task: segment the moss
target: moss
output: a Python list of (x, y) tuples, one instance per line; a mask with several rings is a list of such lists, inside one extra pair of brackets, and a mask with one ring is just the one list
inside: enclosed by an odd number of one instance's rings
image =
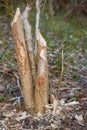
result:
[(3, 96), (0, 96), (0, 102), (4, 102), (4, 100), (5, 100)]

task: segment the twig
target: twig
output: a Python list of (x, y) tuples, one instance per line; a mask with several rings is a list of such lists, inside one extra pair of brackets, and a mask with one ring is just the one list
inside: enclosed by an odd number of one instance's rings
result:
[(60, 89), (62, 85), (62, 81), (64, 70), (64, 60), (63, 47), (63, 43), (61, 43), (62, 45), (62, 62), (61, 73), (59, 82), (58, 93), (58, 99), (60, 95)]
[(14, 71), (13, 73), (17, 80), (17, 84), (20, 90), (21, 94), (22, 98), (23, 97), (23, 93), (21, 87), (19, 79), (19, 77)]
[(17, 80), (17, 84), (20, 90), (21, 94), (21, 96), (13, 98), (9, 101), (11, 101), (15, 100), (15, 103), (14, 101), (13, 106), (18, 105), (18, 109), (21, 110), (21, 98), (24, 97), (23, 94), (20, 83), (19, 77), (14, 71), (13, 73)]
[(4, 55), (3, 56), (4, 58), (8, 64), (10, 64), (14, 69), (14, 64)]
[(0, 122), (6, 130), (10, 130), (5, 124), (3, 121), (0, 121)]
[(36, 11), (37, 9), (36, 18), (36, 34), (39, 28), (39, 24), (40, 16), (40, 0), (36, 0)]

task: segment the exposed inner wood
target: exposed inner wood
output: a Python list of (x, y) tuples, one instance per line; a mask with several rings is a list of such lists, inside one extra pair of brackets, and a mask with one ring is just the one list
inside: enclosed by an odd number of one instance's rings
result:
[(38, 38), (37, 47), (38, 47), (37, 50), (38, 56), (37, 54), (38, 59), (37, 74), (36, 86), (35, 91), (35, 108), (36, 112), (43, 113), (45, 110), (45, 106), (48, 102), (48, 74), (47, 59), (47, 49), (46, 42), (40, 33), (39, 31), (37, 37)]
[(34, 92), (32, 83), (32, 79), (30, 70), (30, 66), (28, 61), (28, 57), (26, 47), (24, 36), (23, 27), (22, 19), (21, 17), (20, 10), (18, 7), (17, 10), (11, 25), (12, 27), (13, 35), (15, 42), (15, 47), (16, 51), (17, 59), (19, 70), (20, 77), (21, 81), (22, 87), (24, 98), (25, 108), (26, 110), (31, 112), (32, 111), (34, 110)]

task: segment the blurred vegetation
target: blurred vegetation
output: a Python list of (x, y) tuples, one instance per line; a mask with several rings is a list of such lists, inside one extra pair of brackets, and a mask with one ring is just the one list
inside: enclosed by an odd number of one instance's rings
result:
[[(42, 6), (46, 6), (47, 4), (49, 7), (48, 1), (52, 1), (53, 11), (54, 9), (55, 14), (57, 14), (60, 9), (66, 10), (68, 14), (66, 15), (77, 15), (75, 16), (80, 15), (87, 15), (87, 0), (41, 0), (42, 2), (41, 1)], [(4, 12), (3, 11), (8, 15), (11, 17), (13, 16), (15, 8), (19, 6), (21, 6), (23, 9), (27, 2), (28, 3), (35, 4), (35, 0), (0, 0), (0, 12)]]
[(21, 6), (21, 7), (23, 10), (25, 6), (29, 0), (0, 0), (0, 11), (3, 15), (3, 13), (9, 17), (9, 18), (13, 18), (16, 8)]
[(63, 9), (67, 10), (68, 14), (66, 15), (77, 15), (75, 16), (82, 15), (87, 15), (87, 0), (50, 0), (48, 1), (52, 1), (54, 11), (54, 15), (59, 9)]
[(4, 102), (4, 97), (2, 96), (0, 96), (0, 102)]
[[(61, 42), (63, 45), (64, 53), (65, 67), (67, 66), (66, 63), (73, 66), (73, 67), (77, 67), (81, 69), (84, 66), (86, 66), (87, 62), (85, 59), (83, 63), (82, 57), (83, 54), (86, 58), (87, 56), (87, 27), (86, 8), (87, 2), (84, 0), (85, 1), (74, 0), (70, 2), (70, 0), (67, 1), (67, 5), (65, 0), (64, 3), (60, 0), (59, 7), (54, 11), (56, 11), (56, 15), (52, 16), (50, 14), (48, 3), (48, 2), (49, 1), (45, 0), (45, 2), (42, 2), (41, 12), (40, 19), (40, 28), (41, 32), (45, 38), (47, 42), (49, 50), (50, 50), (53, 55), (54, 60), (52, 62), (49, 62), (49, 64), (56, 65), (56, 69), (62, 70), (61, 69)], [(3, 0), (1, 1), (0, 2), (0, 14), (2, 17), (2, 21), (0, 22), (7, 24), (8, 27), (4, 30), (4, 25), (1, 27), (3, 31), (0, 31), (0, 41), (3, 41), (3, 43), (4, 44), (0, 45), (2, 49), (0, 53), (0, 60), (6, 62), (8, 66), (6, 67), (13, 67), (14, 65), (16, 66), (15, 52), (14, 47), (12, 36), (11, 28), (10, 25), (13, 17), (15, 13), (17, 7), (21, 7), (21, 12), (25, 7), (28, 0)], [(35, 17), (36, 13), (35, 8), (35, 3), (34, 3), (30, 12), (29, 16), (29, 20), (32, 27), (32, 34), (34, 38), (35, 24)], [(78, 76), (75, 74), (76, 73), (72, 74), (72, 78), (76, 78)], [(9, 29), (9, 33), (5, 33), (8, 32)], [(4, 11), (4, 16), (3, 14)]]

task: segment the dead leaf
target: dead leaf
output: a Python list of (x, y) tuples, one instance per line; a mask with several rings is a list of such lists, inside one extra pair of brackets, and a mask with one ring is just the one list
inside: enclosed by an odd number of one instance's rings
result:
[(71, 101), (73, 102), (65, 103), (65, 106), (72, 105), (78, 105), (80, 103), (77, 101)]
[(25, 111), (20, 114), (22, 115), (18, 115), (20, 116), (15, 119), (18, 121), (20, 121), (30, 116), (28, 115), (27, 115), (26, 111)]
[(79, 124), (84, 126), (84, 120), (82, 115), (77, 115), (76, 113), (75, 118)]
[(52, 123), (51, 122), (51, 127), (55, 129), (56, 128), (58, 127), (54, 124)]
[(3, 116), (8, 118), (13, 116), (14, 114), (14, 112), (6, 112), (8, 113), (3, 113)]

